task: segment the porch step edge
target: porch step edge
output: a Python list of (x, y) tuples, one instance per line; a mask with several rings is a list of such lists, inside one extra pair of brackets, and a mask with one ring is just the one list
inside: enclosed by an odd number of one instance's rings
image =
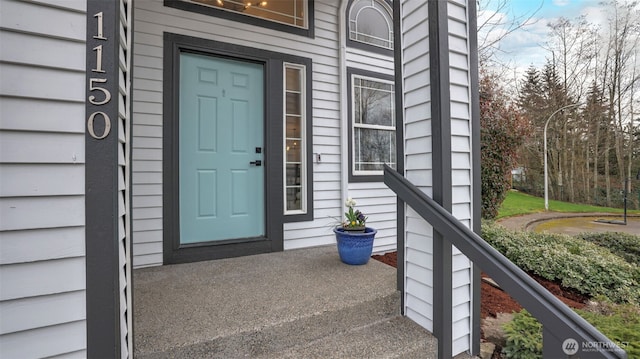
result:
[(175, 358), (179, 357), (190, 358), (278, 358), (289, 353), (293, 355), (311, 343), (322, 343), (330, 338), (343, 336), (347, 333), (355, 333), (368, 330), (367, 328), (379, 326), (389, 322), (400, 316), (400, 293), (396, 292), (373, 299), (337, 309), (318, 312), (290, 321), (276, 323), (222, 337), (213, 338), (207, 341), (190, 344), (161, 351), (151, 352), (136, 352), (136, 358)]

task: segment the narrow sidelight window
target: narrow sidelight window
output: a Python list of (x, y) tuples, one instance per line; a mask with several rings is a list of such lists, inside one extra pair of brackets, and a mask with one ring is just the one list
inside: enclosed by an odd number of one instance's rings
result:
[(296, 64), (284, 63), (284, 95), (285, 99), (284, 110), (285, 131), (284, 138), (284, 156), (285, 214), (302, 214), (307, 213), (307, 167), (306, 118), (306, 81), (305, 66)]

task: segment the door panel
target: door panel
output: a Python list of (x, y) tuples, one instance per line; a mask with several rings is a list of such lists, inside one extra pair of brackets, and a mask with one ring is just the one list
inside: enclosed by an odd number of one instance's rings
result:
[(179, 144), (179, 178), (180, 244), (227, 241), (236, 239), (259, 238), (265, 237), (264, 167), (250, 163), (263, 160), (261, 151), (255, 150), (263, 147), (264, 99), (264, 65), (210, 56), (182, 53), (180, 59)]

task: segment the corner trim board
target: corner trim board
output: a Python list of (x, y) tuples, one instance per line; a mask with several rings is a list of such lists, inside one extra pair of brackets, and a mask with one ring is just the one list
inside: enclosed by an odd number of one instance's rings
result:
[[(473, 188), (472, 199), (472, 219), (473, 231), (480, 236), (481, 230), (481, 173), (481, 162), (480, 121), (479, 90), (478, 48), (477, 31), (469, 31), (470, 65), (471, 106), (472, 150), (472, 184)], [(480, 353), (480, 336), (481, 324), (480, 315), (481, 293), (481, 269), (475, 264), (473, 264), (472, 273), (472, 304), (471, 311), (472, 321), (471, 354), (476, 355)], [(477, 8), (475, 0), (468, 0), (468, 29), (477, 29)]]
[(85, 217), (86, 281), (86, 309), (87, 357), (121, 358), (121, 341), (119, 268), (118, 183), (118, 136), (119, 116), (118, 112), (119, 94), (118, 84), (120, 32), (120, 2), (113, 1), (87, 0), (86, 65), (86, 108), (87, 131), (85, 131)]
[[(448, 24), (447, 1), (428, 1), (429, 48), (430, 64), (431, 102), (433, 145), (432, 151), (433, 171), (433, 199), (448, 211), (452, 210), (451, 147), (451, 133), (449, 59)], [(452, 245), (434, 228), (433, 252), (434, 260), (433, 280), (434, 284), (434, 312), (433, 316), (434, 326), (434, 333), (438, 340), (438, 358), (452, 358), (452, 343), (453, 339), (452, 328)]]
[[(403, 85), (402, 56), (402, 48), (396, 44), (402, 44), (402, 35), (401, 6), (400, 1), (394, 1), (392, 5), (393, 7), (394, 31), (394, 73), (395, 83), (396, 121), (402, 125), (397, 125), (396, 138), (397, 171), (405, 176), (404, 137), (404, 107), (403, 96), (404, 92)], [(405, 245), (405, 203), (397, 196), (397, 238), (397, 263), (404, 263), (405, 259), (405, 255), (404, 251)], [(404, 316), (405, 313), (405, 289), (404, 282), (405, 272), (404, 265), (397, 265), (397, 288), (401, 293), (401, 311)]]

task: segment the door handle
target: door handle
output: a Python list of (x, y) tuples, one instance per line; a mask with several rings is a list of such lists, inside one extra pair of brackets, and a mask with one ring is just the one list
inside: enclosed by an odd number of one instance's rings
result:
[(261, 160), (258, 160), (250, 162), (250, 166), (251, 165), (258, 166), (256, 167), (262, 166), (262, 162)]

